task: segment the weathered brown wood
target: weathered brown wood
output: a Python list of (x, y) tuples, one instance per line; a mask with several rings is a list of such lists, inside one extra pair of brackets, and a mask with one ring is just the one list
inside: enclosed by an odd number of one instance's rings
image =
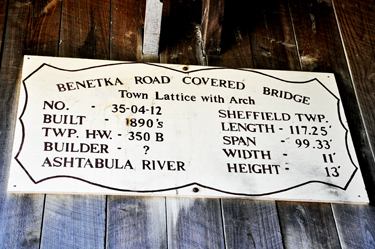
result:
[[(95, 196), (47, 195), (43, 223), (43, 227), (48, 229), (43, 229), (42, 240), (42, 246), (49, 248), (68, 248), (74, 246), (78, 248), (103, 248), (105, 244), (105, 230), (106, 200), (106, 196)], [(63, 1), (62, 12), (62, 18), (60, 39), (59, 56), (64, 57), (71, 57), (103, 59), (109, 59), (110, 8), (110, 1), (68, 1)], [(64, 233), (69, 237), (64, 237), (62, 233)]]
[(266, 202), (246, 200), (222, 200), (224, 220), (225, 236), (227, 248), (283, 248), (283, 244), (280, 229), (275, 202)]
[(0, 3), (0, 52), (1, 54), (2, 44), (3, 38), (5, 25), (7, 10), (7, 5), (8, 1), (6, 0), (1, 0)]
[(251, 46), (253, 53), (254, 67), (260, 69), (298, 70), (300, 70), (300, 65), (298, 61), (298, 57), (295, 44), (293, 31), (292, 27), (287, 2), (285, 1), (272, 0), (268, 1), (260, 1), (249, 10), (250, 24), (253, 27), (250, 39)]
[(167, 220), (168, 248), (224, 248), (224, 238), (221, 215), (220, 200), (216, 199), (203, 199), (181, 198), (167, 198)]
[(203, 47), (206, 55), (219, 55), (221, 52), (222, 27), (223, 23), (224, 15), (225, 0), (202, 0), (202, 19), (201, 23), (202, 29)]
[(205, 65), (206, 63), (205, 58), (203, 55), (200, 24), (201, 13), (200, 10), (201, 5), (196, 1), (184, 1), (173, 0), (164, 2), (163, 18), (160, 45), (160, 63), (180, 64)]
[[(267, 202), (242, 200), (222, 199), (223, 224), (225, 231), (225, 240), (227, 248), (283, 248), (278, 216), (275, 202)], [(221, 66), (243, 68), (253, 68), (253, 61), (249, 38), (251, 27), (247, 24), (250, 22), (249, 17), (246, 13), (253, 4), (248, 1), (226, 1), (226, 13), (223, 32), (223, 53), (219, 56), (207, 56), (209, 66)]]
[(34, 1), (34, 9), (33, 14), (34, 16), (32, 24), (30, 42), (26, 53), (32, 55), (57, 56), (58, 52), (59, 42), (60, 25), (61, 7), (61, 2), (57, 0), (42, 0), (38, 1)]
[(158, 55), (159, 51), (159, 45), (162, 16), (163, 6), (163, 1), (157, 0), (146, 0), (145, 21), (144, 29), (143, 50), (143, 54), (150, 55)]
[(249, 22), (248, 10), (252, 8), (253, 3), (250, 1), (225, 1), (225, 12), (226, 17), (223, 24), (221, 54), (217, 56), (213, 55), (206, 55), (208, 65), (213, 66), (220, 66), (234, 68), (252, 68), (254, 67), (252, 58), (249, 33), (250, 35), (251, 29)]
[[(107, 215), (106, 248), (167, 248), (166, 219), (165, 198), (117, 196), (108, 196), (107, 207)], [(134, 61), (159, 62), (159, 57), (150, 55), (142, 55), (142, 29), (145, 5), (145, 1), (137, 1), (125, 0), (127, 1), (112, 0), (111, 15), (112, 22), (111, 29), (111, 49), (110, 58), (115, 60)]]
[[(40, 243), (44, 199), (44, 195), (20, 195), (10, 194), (6, 193), (8, 177), (8, 171), (10, 163), (11, 149), (15, 123), (15, 115), (20, 87), (20, 80), (23, 55), (30, 53), (45, 55), (57, 55), (57, 47), (58, 41), (52, 34), (55, 29), (59, 30), (59, 17), (55, 23), (55, 10), (40, 16), (36, 12), (38, 6), (42, 6), (44, 2), (16, 1), (10, 1), (7, 16), (3, 55), (2, 58), (0, 76), (0, 131), (1, 135), (0, 140), (2, 145), (0, 148), (0, 187), (1, 191), (0, 202), (0, 217), (1, 221), (0, 230), (0, 244), (2, 248), (38, 248)], [(42, 38), (43, 35), (54, 37), (49, 41)], [(39, 24), (45, 22), (51, 22), (43, 26)], [(56, 44), (56, 46), (50, 46), (50, 42)], [(3, 11), (4, 6), (0, 7)]]
[[(254, 15), (251, 20), (254, 25), (250, 40), (251, 42), (254, 64), (256, 68), (300, 70), (300, 64), (298, 58), (297, 50), (287, 1), (282, 0), (278, 1), (268, 1), (259, 7), (260, 9), (255, 8), (253, 11)], [(309, 220), (311, 216), (317, 219), (316, 223), (311, 225), (318, 227), (328, 226), (327, 230), (333, 233), (335, 232), (335, 224), (329, 204), (324, 204), (286, 203), (281, 203), (277, 202), (281, 229), (285, 248), (295, 248), (296, 244), (292, 242), (303, 241), (307, 245), (313, 245), (324, 248), (324, 245), (337, 245), (338, 239), (331, 234), (326, 241), (320, 241), (319, 233), (309, 232), (310, 224), (307, 222), (299, 224), (299, 229), (295, 229), (294, 219), (287, 219), (294, 216), (293, 210), (298, 209), (304, 210), (299, 220)], [(324, 217), (329, 214), (326, 220), (315, 217)]]
[[(355, 91), (359, 105), (361, 114), (365, 129), (359, 130), (359, 135), (364, 144), (369, 140), (371, 152), (364, 146), (360, 146), (357, 153), (360, 159), (363, 158), (361, 166), (371, 202), (375, 202), (375, 169), (374, 165), (375, 133), (375, 129), (373, 123), (375, 116), (375, 80), (373, 76), (375, 65), (372, 59), (375, 54), (375, 49), (372, 45), (375, 41), (375, 16), (373, 12), (375, 9), (374, 3), (370, 1), (353, 2), (340, 0), (341, 1), (334, 1), (338, 22), (346, 52), (347, 57), (351, 72)], [(356, 122), (362, 120), (354, 116)]]
[(139, 61), (142, 57), (142, 29), (144, 21), (145, 1), (119, 0), (113, 0), (111, 8), (111, 37), (110, 42), (111, 46), (110, 55), (111, 59), (115, 60), (130, 61)]
[[(167, 213), (167, 224), (168, 248), (224, 248), (224, 238), (222, 224), (220, 200), (216, 199), (170, 198), (166, 197), (167, 203), (166, 207)], [(162, 63), (171, 63), (192, 65), (196, 64), (200, 65), (205, 64), (201, 44), (200, 18), (201, 8), (200, 3), (193, 1), (180, 1), (174, 0), (164, 2), (163, 24), (161, 38), (161, 48), (160, 59)]]
[(165, 198), (161, 197), (146, 197), (142, 198), (132, 197), (108, 197), (107, 222), (107, 248), (167, 248), (166, 219), (165, 202)]
[[(358, 107), (343, 48), (332, 5), (330, 1), (300, 1), (294, 0), (290, 2), (291, 11), (299, 49), (300, 49), (302, 69), (308, 70), (334, 72), (338, 85), (351, 132), (357, 152), (357, 155), (363, 172), (367, 175), (366, 171), (374, 164), (372, 155), (369, 147)], [(360, 217), (365, 213), (374, 215), (374, 211), (372, 207), (357, 206), (349, 205), (338, 205), (332, 204), (335, 215), (341, 245), (344, 246), (354, 233), (357, 237), (358, 241), (362, 241), (366, 244), (369, 240), (359, 238), (368, 232), (362, 229), (360, 224), (362, 223)], [(336, 231), (330, 229), (327, 235), (336, 237)], [(340, 247), (338, 241), (335, 245), (328, 245), (325, 247)], [(349, 248), (361, 248), (361, 246), (349, 246)], [(368, 189), (369, 193), (373, 192), (373, 186)], [(350, 214), (356, 213), (356, 215), (347, 216), (346, 212)], [(291, 245), (296, 243), (296, 241), (289, 241)], [(347, 219), (349, 219), (350, 229), (348, 226)], [(374, 228), (369, 227), (369, 230), (374, 230)], [(326, 219), (327, 215), (321, 218)], [(311, 226), (315, 223), (310, 222)], [(366, 181), (367, 185), (370, 181)], [(322, 241), (326, 240), (322, 237)]]
[(110, 0), (102, 1), (97, 0), (93, 1), (86, 0), (84, 1), (76, 1), (68, 0), (63, 2), (62, 25), (60, 39), (60, 52), (59, 56), (66, 57), (72, 57), (98, 59), (109, 59), (109, 40), (110, 30), (109, 26), (110, 22)]
[(355, 93), (347, 64), (345, 55), (335, 17), (331, 1), (306, 1), (290, 0), (290, 7), (301, 60), (302, 70), (326, 72), (333, 72), (335, 75), (353, 140), (357, 153), (358, 160), (364, 174), (370, 197), (375, 195), (375, 181), (371, 177), (374, 173), (370, 174), (375, 170), (368, 166), (374, 165), (374, 161), (365, 132)]
[[(372, 45), (375, 39), (375, 17), (374, 13), (375, 7), (373, 1), (363, 1), (357, 2), (341, 0), (339, 1), (333, 1), (338, 23), (341, 33), (348, 61), (356, 95), (358, 100), (365, 129), (360, 130), (364, 145), (367, 141), (363, 137), (367, 135), (370, 144), (371, 152), (364, 147), (357, 148), (359, 158), (365, 157), (361, 165), (361, 169), (364, 174), (364, 178), (371, 202), (374, 202), (374, 197), (375, 169), (373, 161), (374, 146), (375, 142), (374, 137), (375, 130), (373, 125), (374, 115), (374, 82), (373, 78), (374, 64), (372, 59), (375, 54), (375, 50)], [(372, 205), (368, 206), (340, 205), (333, 205), (334, 214), (336, 221), (341, 244), (345, 248), (371, 248), (375, 244), (374, 240), (375, 234), (375, 226), (373, 221), (375, 216), (375, 207)]]

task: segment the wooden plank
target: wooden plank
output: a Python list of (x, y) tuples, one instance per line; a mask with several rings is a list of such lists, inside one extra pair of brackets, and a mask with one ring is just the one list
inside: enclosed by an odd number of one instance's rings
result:
[[(300, 70), (300, 67), (294, 37), (292, 24), (290, 20), (288, 5), (286, 1), (268, 1), (262, 5), (253, 9), (251, 22), (253, 25), (253, 31), (250, 38), (254, 63), (255, 68), (283, 69), (292, 70)], [(306, 245), (310, 244), (314, 241), (319, 241), (318, 234), (308, 233), (309, 223), (302, 223), (303, 230), (294, 230), (293, 223), (286, 217), (292, 217), (294, 208), (299, 208), (305, 211), (302, 217), (306, 219), (314, 214), (317, 217), (324, 217), (327, 213), (331, 214), (323, 225), (329, 225), (330, 231), (335, 231), (334, 222), (330, 209), (330, 205), (295, 203), (277, 203), (279, 214), (281, 230), (283, 235), (284, 245), (286, 247), (294, 248), (292, 241), (298, 241), (302, 238), (306, 239)], [(322, 220), (318, 219), (317, 226), (322, 225)], [(337, 238), (329, 241), (335, 243)], [(268, 222), (272, 221), (272, 217), (270, 217)], [(293, 230), (293, 233), (288, 232)]]
[(104, 248), (105, 238), (104, 240), (105, 220), (105, 196), (83, 196), (47, 195), (45, 206), (42, 237), (41, 248)]
[[(220, 200), (216, 199), (167, 198), (167, 222), (168, 248), (223, 248), (224, 244)], [(203, 56), (200, 26), (201, 6), (195, 1), (183, 1), (173, 0), (164, 2), (163, 23), (161, 41), (161, 48), (160, 59), (162, 63), (169, 63), (184, 64), (188, 65), (192, 64), (205, 65), (205, 59)], [(163, 35), (164, 34), (174, 34), (172, 35)]]
[[(326, 1), (308, 1), (290, 0), (290, 9), (292, 16), (293, 25), (298, 46), (301, 66), (302, 70), (332, 72), (332, 68), (336, 69), (335, 73), (340, 72), (345, 72), (345, 59), (343, 57), (338, 31), (334, 32), (335, 26), (332, 7), (328, 6)], [(330, 204), (296, 203), (277, 202), (280, 218), (280, 222), (283, 234), (284, 244), (286, 248), (340, 248), (340, 245)], [(347, 75), (341, 73), (343, 80), (348, 79)], [(344, 84), (350, 85), (350, 81)]]
[(93, 1), (75, 1), (69, 0), (67, 1), (63, 1), (62, 23), (60, 39), (60, 51), (59, 56), (66, 57), (74, 57), (96, 59), (109, 59), (109, 40), (110, 30), (109, 26), (110, 22), (110, 0), (102, 1), (97, 0)]
[(278, 202), (278, 208), (280, 215), (280, 222), (285, 248), (341, 248), (337, 234), (335, 223), (330, 205), (322, 203), (296, 203)]
[(343, 248), (373, 248), (375, 243), (375, 227), (374, 223), (375, 217), (375, 207), (368, 205), (363, 206), (361, 205), (334, 205), (333, 209), (338, 229), (338, 233), (342, 247)]
[[(103, 248), (105, 244), (105, 234), (106, 196), (72, 196), (46, 195), (45, 212), (43, 222), (43, 231), (41, 245), (47, 248), (68, 248), (73, 245), (78, 248)], [(103, 59), (109, 59), (110, 4), (110, 1), (68, 1), (63, 1), (62, 12), (62, 24), (60, 38), (59, 56), (66, 57), (73, 57)], [(62, 232), (70, 236), (69, 238), (62, 236)]]
[(159, 51), (159, 45), (161, 25), (162, 17), (163, 5), (163, 1), (157, 0), (146, 0), (145, 22), (144, 31), (143, 49), (143, 53), (149, 55), (158, 55)]
[(224, 248), (224, 237), (222, 227), (220, 200), (216, 199), (201, 199), (179, 198), (167, 198), (167, 220), (168, 248)]
[[(24, 54), (31, 53), (43, 55), (57, 55), (57, 49), (58, 39), (53, 35), (54, 31), (59, 29), (59, 16), (60, 10), (58, 6), (52, 10), (42, 15), (37, 12), (38, 7), (42, 7), (45, 3), (41, 1), (35, 3), (35, 7), (30, 1), (10, 1), (9, 5), (7, 17), (3, 54), (0, 75), (0, 99), (2, 108), (0, 110), (0, 128), (2, 135), (0, 139), (2, 145), (0, 149), (0, 182), (1, 186), (0, 209), (0, 217), (1, 221), (0, 232), (0, 243), (2, 248), (38, 248), (40, 241), (44, 200), (44, 195), (22, 195), (6, 194), (8, 174), (15, 121), (15, 112), (17, 105), (21, 69)], [(43, 38), (41, 34), (52, 37), (48, 40)], [(0, 9), (4, 10), (3, 4)]]
[(355, 91), (351, 79), (340, 37), (332, 5), (330, 1), (304, 1), (292, 0), (290, 3), (293, 22), (301, 60), (302, 70), (326, 72), (334, 72), (336, 78), (342, 101), (355, 147), (357, 151), (358, 160), (365, 178), (365, 183), (369, 186), (367, 189), (371, 196), (375, 196), (375, 181), (371, 179), (371, 175), (375, 176), (373, 170), (369, 166), (375, 164), (364, 129), (364, 127), (355, 94)]
[[(277, 210), (275, 202), (267, 202), (243, 200), (223, 199), (222, 201), (223, 223), (225, 231), (225, 240), (227, 248), (283, 248)], [(223, 53), (219, 56), (208, 56), (208, 65), (221, 66), (239, 68), (253, 68), (253, 56), (250, 44), (250, 35), (258, 35), (256, 34), (251, 34), (251, 26), (247, 23), (251, 22), (247, 13), (254, 5), (249, 1), (226, 1), (225, 11), (226, 15), (223, 30)]]
[[(106, 248), (167, 248), (166, 221), (165, 198), (141, 197), (129, 197), (109, 196), (107, 203), (107, 221)], [(118, 0), (113, 0), (111, 8), (112, 11), (111, 16), (112, 21), (111, 32), (111, 48), (110, 59), (129, 61), (133, 60), (153, 62), (158, 62), (160, 57), (149, 55), (142, 55), (142, 29), (145, 5), (145, 1), (136, 1), (128, 0), (124, 1)]]
[(111, 8), (111, 37), (110, 41), (111, 47), (110, 54), (110, 58), (114, 60), (133, 61), (141, 60), (142, 56), (142, 30), (144, 15), (145, 0), (141, 1), (123, 0), (113, 0)]
[(31, 30), (32, 34), (30, 38), (30, 44), (26, 52), (27, 54), (32, 55), (57, 56), (59, 43), (60, 18), (61, 14), (61, 2), (57, 0), (50, 1), (48, 0), (41, 0), (39, 1), (35, 1), (34, 6), (34, 16)]
[(162, 30), (160, 45), (160, 63), (178, 64), (205, 65), (206, 62), (202, 48), (201, 31), (199, 23), (200, 23), (201, 14), (200, 10), (201, 6), (197, 1), (185, 1), (171, 0), (164, 3)]
[(0, 0), (0, 54), (1, 52), (4, 33), (5, 24), (7, 12), (7, 5), (8, 1), (6, 0)]
[(224, 218), (225, 236), (227, 248), (283, 248), (283, 244), (281, 234), (279, 223), (277, 217), (277, 211), (275, 202), (267, 202), (244, 200), (222, 200)]
[(202, 0), (202, 19), (201, 23), (202, 29), (203, 47), (206, 55), (220, 55), (221, 51), (221, 38), (224, 15), (225, 0)]
[(146, 197), (142, 198), (132, 197), (108, 197), (107, 224), (107, 248), (167, 248), (166, 221), (165, 198)]
[[(364, 146), (359, 148), (358, 154), (359, 158), (366, 157), (362, 162), (361, 167), (371, 203), (373, 203), (375, 196), (374, 192), (375, 176), (375, 172), (373, 160), (374, 148), (375, 141), (373, 136), (375, 131), (373, 126), (374, 114), (374, 98), (373, 76), (374, 64), (372, 59), (375, 54), (375, 50), (372, 45), (375, 38), (375, 7), (373, 1), (365, 1), (355, 2), (343, 0), (333, 1), (337, 17), (337, 21), (340, 29), (351, 74), (357, 99), (358, 99), (360, 110), (365, 129), (358, 130), (362, 133), (363, 144), (366, 144), (368, 139), (370, 145), (371, 151)], [(373, 221), (375, 218), (375, 209), (374, 205), (362, 206), (333, 205), (333, 210), (341, 243), (343, 248), (370, 248), (374, 246), (375, 226)], [(360, 123), (358, 118), (355, 122)], [(351, 113), (353, 119), (356, 117)], [(366, 134), (368, 138), (363, 138)]]
[(221, 52), (220, 56), (210, 55), (206, 55), (208, 65), (213, 66), (220, 66), (232, 68), (252, 68), (254, 67), (251, 50), (249, 33), (251, 32), (251, 27), (248, 23), (248, 11), (253, 7), (251, 1), (225, 1), (225, 10), (226, 16), (225, 21), (223, 24)]
[(251, 18), (250, 24), (253, 28), (250, 40), (251, 46), (253, 53), (254, 67), (258, 69), (298, 70), (300, 70), (300, 65), (298, 61), (298, 57), (294, 39), (294, 36), (289, 13), (287, 2), (283, 0), (271, 0), (269, 1), (261, 1), (258, 5), (253, 5), (248, 14)]
[[(373, 1), (361, 1), (360, 3), (340, 0), (341, 1), (334, 1), (338, 22), (346, 52), (347, 57), (350, 68), (356, 95), (360, 108), (360, 112), (357, 110), (358, 115), (353, 117), (355, 124), (360, 124), (360, 119), (359, 114), (361, 114), (364, 124), (364, 128), (358, 127), (360, 134), (353, 134), (353, 138), (358, 135), (364, 145), (360, 144), (357, 154), (359, 155), (361, 166), (363, 173), (369, 196), (371, 202), (375, 202), (375, 175), (374, 160), (375, 138), (375, 129), (373, 123), (375, 116), (375, 95), (371, 93), (375, 92), (374, 84), (373, 71), (375, 67), (372, 59), (375, 54), (375, 50), (371, 45), (375, 40), (375, 16), (373, 12), (375, 8)], [(368, 148), (367, 141), (368, 139), (371, 151)]]

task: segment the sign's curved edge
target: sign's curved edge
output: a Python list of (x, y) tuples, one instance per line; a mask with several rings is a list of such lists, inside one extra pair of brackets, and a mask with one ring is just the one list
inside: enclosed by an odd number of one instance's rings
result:
[(211, 187), (197, 182), (194, 182), (183, 185), (170, 188), (159, 189), (151, 190), (136, 190), (122, 189), (108, 186), (89, 181), (78, 177), (66, 175), (57, 175), (38, 180), (33, 183), (38, 184), (47, 180), (59, 178), (69, 178), (82, 181), (95, 186), (121, 192), (140, 193), (153, 193), (169, 191), (180, 189), (195, 185), (211, 190), (213, 190), (221, 193), (239, 196), (246, 196), (253, 197), (270, 195), (288, 191), (308, 184), (315, 183), (319, 183), (345, 190), (344, 188), (337, 185), (321, 181), (314, 180), (305, 182), (297, 185), (280, 190), (270, 192), (266, 193), (255, 194), (241, 193), (227, 191), (216, 188)]

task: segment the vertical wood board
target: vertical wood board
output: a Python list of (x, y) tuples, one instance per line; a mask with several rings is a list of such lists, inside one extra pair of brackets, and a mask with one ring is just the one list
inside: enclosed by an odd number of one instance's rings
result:
[[(166, 198), (168, 248), (224, 248), (224, 237), (222, 224), (221, 207), (219, 199), (197, 199), (175, 198)], [(204, 65), (205, 61), (202, 50), (200, 23), (201, 6), (196, 1), (182, 1), (173, 0), (164, 2), (163, 23), (161, 41), (161, 46), (160, 63), (177, 63), (189, 65)], [(173, 35), (167, 35), (168, 33)]]
[(202, 35), (200, 27), (200, 5), (198, 1), (183, 1), (171, 0), (164, 3), (162, 30), (160, 44), (161, 51), (160, 54), (160, 63), (195, 65), (205, 65), (205, 59), (203, 53), (201, 39)]
[[(106, 248), (167, 248), (166, 219), (166, 211), (165, 198), (143, 197), (131, 197), (107, 196), (106, 224)], [(141, 60), (153, 62), (159, 62), (159, 56), (152, 56), (142, 55), (142, 28), (144, 15), (145, 1), (134, 2), (134, 1), (116, 1), (112, 1), (111, 11), (111, 50), (110, 59), (128, 61), (137, 60)]]
[[(22, 66), (23, 55), (29, 51), (41, 51), (41, 47), (48, 46), (44, 40), (39, 40), (39, 42), (33, 43), (32, 38), (34, 30), (36, 17), (35, 14), (36, 5), (28, 1), (11, 1), (9, 4), (3, 44), (3, 49), (0, 77), (0, 131), (1, 135), (0, 140), (2, 145), (0, 148), (0, 183), (1, 187), (0, 200), (0, 217), (1, 221), (0, 230), (0, 245), (4, 248), (38, 248), (41, 234), (44, 197), (43, 195), (15, 195), (6, 193), (6, 186), (8, 179), (8, 173), (10, 157), (10, 149), (13, 139), (13, 130), (15, 119), (14, 115), (17, 104), (19, 88), (20, 74)], [(38, 19), (41, 20), (50, 20), (54, 13), (49, 13)], [(1, 8), (5, 8), (5, 1)], [(46, 52), (47, 53), (54, 53), (52, 51)]]
[(218, 248), (225, 248), (221, 215), (220, 200), (216, 199), (198, 199), (176, 198), (167, 198), (167, 220), (168, 248)]
[(253, 52), (254, 67), (258, 69), (298, 70), (300, 69), (296, 47), (287, 1), (281, 0), (260, 1), (259, 5), (253, 5), (250, 11), (251, 21), (249, 24), (253, 27), (252, 34), (250, 38), (251, 47)]
[[(375, 54), (375, 49), (372, 45), (375, 41), (375, 14), (374, 16), (375, 6), (373, 1), (366, 1), (356, 2), (340, 0), (334, 2), (339, 28), (341, 33), (349, 65), (355, 91), (365, 129), (359, 132), (366, 133), (370, 146), (371, 151), (361, 149), (360, 153), (368, 158), (364, 163), (368, 164), (363, 167), (365, 180), (368, 187), (370, 198), (373, 201), (375, 197), (375, 169), (374, 165), (375, 131), (373, 123), (375, 116), (375, 94), (375, 83), (373, 71), (375, 70), (375, 64), (373, 61)], [(365, 140), (364, 136), (360, 136), (362, 140)]]
[(234, 199), (232, 200), (222, 200), (224, 225), (225, 231), (226, 248), (234, 248), (232, 249), (241, 248), (283, 248), (283, 244), (279, 222), (277, 216), (277, 211), (275, 202), (264, 202), (258, 201), (238, 200)]
[(111, 28), (110, 47), (111, 45), (110, 54), (110, 59), (114, 60), (131, 61), (139, 61), (142, 56), (142, 29), (144, 20), (144, 1), (120, 0), (113, 0), (111, 3)]
[(375, 227), (374, 223), (375, 217), (375, 207), (371, 205), (366, 206), (360, 205), (351, 205), (348, 209), (347, 205), (342, 205), (335, 204), (333, 207), (333, 211), (336, 221), (338, 229), (338, 234), (343, 249), (356, 248), (374, 248), (375, 244)]
[(225, 4), (225, 0), (202, 0), (202, 19), (201, 23), (202, 31), (203, 47), (206, 55), (220, 55), (221, 51), (222, 28), (223, 24)]
[[(46, 195), (46, 202), (45, 211), (43, 222), (43, 227), (52, 227), (43, 231), (42, 240), (42, 245), (52, 248), (66, 248), (74, 245), (78, 248), (103, 248), (105, 244), (105, 238), (106, 196), (79, 196), (65, 195), (61, 196), (53, 195)], [(58, 56), (71, 57), (109, 59), (110, 9), (110, 1), (63, 1), (62, 17), (59, 52)], [(60, 234), (61, 232), (60, 227), (68, 227), (70, 238), (65, 240)]]
[(162, 19), (163, 1), (157, 0), (146, 0), (145, 23), (144, 29), (143, 50), (144, 54), (154, 55), (158, 55), (159, 51), (159, 45), (161, 25)]
[(208, 65), (213, 66), (219, 66), (233, 68), (254, 68), (250, 43), (250, 35), (252, 28), (249, 22), (248, 10), (252, 8), (252, 3), (249, 1), (225, 1), (225, 11), (221, 41), (221, 55), (206, 55)]
[(298, 203), (278, 202), (278, 210), (280, 214), (280, 222), (283, 235), (284, 244), (285, 248), (341, 248), (330, 204), (304, 203)]
[(167, 248), (166, 217), (165, 202), (165, 198), (159, 197), (146, 197), (142, 198), (138, 197), (108, 197), (107, 222), (107, 248)]
[(1, 0), (0, 3), (0, 53), (1, 55), (2, 44), (4, 36), (4, 31), (6, 19), (7, 11), (7, 6), (8, 0)]
[(62, 19), (62, 23), (60, 39), (60, 52), (59, 56), (68, 57), (88, 58), (93, 59), (109, 59), (110, 15), (110, 0), (100, 1), (101, 0), (90, 1), (89, 0), (81, 1), (63, 0)]

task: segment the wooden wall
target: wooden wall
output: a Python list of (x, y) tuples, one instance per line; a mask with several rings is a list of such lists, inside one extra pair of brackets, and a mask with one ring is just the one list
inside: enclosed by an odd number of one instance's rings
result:
[(145, 0), (0, 0), (0, 163), (0, 248), (375, 248), (375, 207), (371, 205), (350, 205), (222, 199), (153, 198), (106, 196), (40, 195), (16, 195), (6, 193), (15, 120), (15, 113), (20, 86), (19, 82), (23, 55), (38, 55), (168, 63), (225, 66), (225, 67), (334, 72), (336, 77), (370, 199), (374, 204), (375, 196), (375, 166), (374, 162), (375, 126), (375, 1), (323, 0), (269, 0), (263, 1), (227, 0), (225, 4), (220, 56), (215, 52), (205, 54), (201, 22), (202, 14), (202, 0), (164, 0), (163, 19), (159, 52), (159, 56), (147, 56), (142, 54), (142, 33), (144, 22)]

